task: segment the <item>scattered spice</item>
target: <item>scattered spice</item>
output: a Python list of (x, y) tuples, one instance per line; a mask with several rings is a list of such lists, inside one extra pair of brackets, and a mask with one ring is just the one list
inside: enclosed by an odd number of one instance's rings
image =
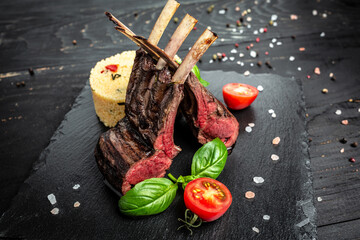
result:
[(348, 120), (343, 120), (340, 122), (344, 125), (348, 125)]
[(325, 89), (322, 89), (322, 93), (327, 94), (328, 93), (328, 89), (327, 88), (323, 88)]
[(258, 43), (260, 42), (260, 38), (258, 36), (256, 39), (257, 44)]
[(278, 145), (280, 142), (280, 137), (277, 137), (273, 139), (272, 142), (273, 145)]
[(344, 148), (341, 148), (340, 151), (340, 153), (344, 153)]
[(249, 72), (248, 70), (244, 72), (245, 77), (246, 76), (249, 76), (250, 74), (250, 70)]
[(245, 197), (248, 199), (253, 199), (255, 197), (255, 193), (251, 191), (247, 191), (245, 194)]
[(357, 142), (354, 142), (350, 144), (350, 146), (355, 148), (356, 146), (357, 148), (358, 144)]
[(80, 184), (75, 184), (73, 187), (74, 190), (76, 190), (80, 188)]
[(272, 69), (272, 66), (269, 61), (266, 61), (265, 64), (269, 69)]
[(258, 91), (261, 92), (265, 89), (262, 87), (264, 86), (260, 85), (258, 86), (257, 87)]
[(207, 9), (207, 13), (211, 13), (213, 11), (214, 7), (214, 5), (210, 5)]
[(174, 23), (178, 23), (179, 20), (178, 17), (175, 17), (173, 20)]
[(73, 45), (77, 45), (77, 41), (75, 40), (73, 40), (72, 43)]
[(291, 20), (298, 20), (298, 16), (294, 14), (291, 14), (290, 17)]
[(320, 198), (319, 196), (317, 199), (318, 202), (321, 202), (322, 200), (321, 196)]
[(74, 204), (74, 208), (78, 208), (80, 205), (80, 204), (77, 200)]
[(249, 133), (252, 132), (252, 128), (249, 126), (248, 125), (245, 129), (245, 131)]
[(53, 205), (57, 203), (55, 195), (51, 193), (51, 195), (50, 193), (47, 197), (51, 204)]
[(261, 67), (262, 66), (262, 62), (260, 61), (258, 61), (257, 64), (258, 67)]
[(270, 216), (268, 215), (264, 215), (263, 218), (263, 220), (268, 221), (270, 220)]
[(355, 162), (356, 162), (355, 158), (349, 158), (349, 161), (354, 163)]
[(339, 140), (340, 143), (345, 144), (347, 143), (347, 139), (345, 138), (343, 138)]
[(235, 47), (238, 48), (239, 46), (239, 44), (237, 43), (235, 43)]
[(118, 67), (119, 66), (115, 64), (111, 64), (106, 66), (105, 65), (105, 69), (110, 70), (112, 72), (117, 72)]
[(295, 37), (297, 36), (293, 35), (290, 37), (294, 40), (297, 38)]
[(255, 123), (248, 123), (248, 126), (253, 127), (255, 126)]
[(337, 115), (341, 115), (342, 113), (342, 111), (338, 109), (338, 110), (335, 111), (336, 116)]
[(33, 76), (35, 73), (33, 69), (34, 68), (29, 68), (28, 71), (31, 76)]
[(257, 233), (261, 232), (260, 231), (257, 227), (253, 227), (252, 230)]
[(299, 50), (300, 51), (302, 52), (306, 50), (305, 49), (304, 47), (300, 47)]
[(290, 56), (289, 59), (289, 61), (294, 61), (295, 59), (295, 57), (294, 56)]
[(318, 75), (320, 75), (321, 71), (320, 73), (320, 69), (321, 68), (317, 67), (314, 69), (314, 73)]

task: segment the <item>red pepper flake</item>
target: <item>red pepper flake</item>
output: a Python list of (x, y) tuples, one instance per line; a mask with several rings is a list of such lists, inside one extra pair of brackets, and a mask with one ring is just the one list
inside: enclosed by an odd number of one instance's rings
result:
[(350, 158), (349, 161), (354, 163), (355, 162), (356, 162), (355, 158)]
[(113, 64), (111, 65), (107, 65), (105, 68), (113, 72), (117, 72), (118, 66), (118, 65)]
[(239, 46), (239, 44), (237, 43), (235, 43), (235, 47), (238, 48)]
[(246, 49), (249, 50), (250, 48), (250, 46), (247, 46)]
[(197, 30), (197, 28), (198, 27), (194, 26), (193, 30)]
[(299, 51), (303, 52), (301, 51), (305, 51), (305, 48), (304, 47), (300, 47), (299, 50)]
[(310, 79), (312, 77), (309, 75), (307, 75), (307, 78)]
[(258, 43), (260, 42), (260, 38), (258, 36), (256, 39), (257, 44)]
[(340, 122), (344, 125), (348, 125), (348, 120), (343, 120)]
[(263, 31), (265, 34), (267, 32), (267, 28), (264, 28)]
[(104, 73), (104, 70), (102, 70), (101, 73)]
[(252, 42), (250, 45), (251, 49), (254, 45)]
[(225, 58), (226, 56), (226, 54), (224, 53), (222, 53), (222, 57)]
[(267, 51), (266, 50), (265, 55), (269, 55), (269, 52)]

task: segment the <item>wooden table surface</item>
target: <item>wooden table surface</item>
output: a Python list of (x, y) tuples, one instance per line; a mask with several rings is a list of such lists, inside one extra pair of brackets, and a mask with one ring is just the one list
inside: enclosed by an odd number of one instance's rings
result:
[[(359, 18), (360, 3), (356, 1), (326, 1), (322, 0), (302, 1), (271, 0), (239, 1), (201, 1), (188, 0), (180, 1), (181, 7), (175, 16), (181, 18), (187, 12), (199, 20), (197, 28), (180, 49), (179, 55), (183, 57), (192, 43), (205, 27), (210, 26), (220, 37), (203, 57), (199, 67), (203, 71), (218, 70), (239, 72), (245, 77), (245, 72), (249, 71), (251, 75), (263, 73), (274, 73), (283, 77), (295, 79), (301, 88), (306, 110), (305, 114), (308, 143), (307, 153), (310, 157), (315, 206), (317, 210), (317, 230), (319, 239), (360, 239), (360, 175), (359, 171), (360, 147), (355, 147), (353, 142), (360, 142), (360, 43)], [(98, 60), (128, 49), (136, 49), (133, 43), (118, 34), (104, 16), (104, 11), (110, 11), (132, 28), (134, 32), (147, 37), (165, 1), (108, 1), (72, 1), (64, 0), (51, 2), (39, 0), (28, 2), (16, 0), (0, 3), (2, 11), (0, 18), (0, 94), (0, 147), (1, 154), (0, 163), (0, 213), (5, 213), (22, 184), (30, 175), (36, 161), (42, 157), (41, 153), (50, 142), (51, 137), (87, 82), (90, 70)], [(164, 46), (177, 25), (171, 22), (159, 45)], [(211, 62), (212, 56), (217, 53), (226, 53), (227, 60)], [(238, 27), (237, 22), (243, 13), (242, 26)], [(213, 4), (215, 9), (210, 13), (206, 9)], [(255, 51), (257, 56), (252, 58), (249, 51)], [(33, 69), (34, 75), (29, 74), (28, 68)], [(347, 139), (346, 143), (341, 142), (342, 137)], [(261, 60), (261, 66), (256, 65)]]

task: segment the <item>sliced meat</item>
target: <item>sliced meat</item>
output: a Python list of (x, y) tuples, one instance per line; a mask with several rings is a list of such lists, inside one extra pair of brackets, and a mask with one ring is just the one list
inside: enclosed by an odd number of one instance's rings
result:
[(226, 147), (230, 150), (236, 142), (239, 131), (239, 124), (237, 120), (226, 107), (205, 88), (198, 80), (194, 74), (191, 74), (188, 78), (185, 84), (184, 94), (185, 96), (181, 104), (181, 110), (193, 132), (193, 133), (201, 144), (204, 144), (218, 137), (225, 143)]

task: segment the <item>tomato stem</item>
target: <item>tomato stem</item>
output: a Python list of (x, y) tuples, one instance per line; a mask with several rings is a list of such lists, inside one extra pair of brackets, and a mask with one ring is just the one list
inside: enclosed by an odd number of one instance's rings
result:
[[(185, 214), (185, 220), (178, 218), (178, 221), (182, 222), (185, 224), (181, 226), (176, 230), (182, 229), (181, 228), (185, 227), (190, 231), (190, 235), (194, 234), (191, 228), (191, 227), (195, 228), (199, 227), (202, 223), (203, 222), (201, 218), (197, 217), (199, 216), (192, 212), (191, 211), (190, 209), (186, 209)], [(199, 223), (196, 223), (197, 222)]]
[(177, 181), (177, 179), (170, 173), (169, 172), (168, 176), (175, 184)]

